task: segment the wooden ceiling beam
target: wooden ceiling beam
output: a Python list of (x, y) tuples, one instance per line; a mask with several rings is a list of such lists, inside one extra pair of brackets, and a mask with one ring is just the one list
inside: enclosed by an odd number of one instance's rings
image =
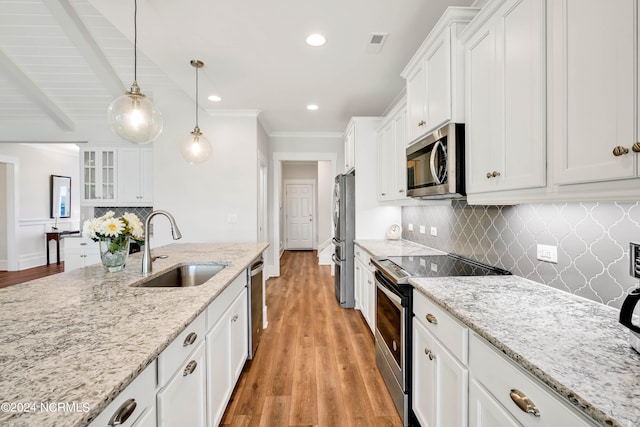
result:
[(120, 96), (127, 91), (125, 87), (99, 46), (86, 27), (77, 13), (71, 5), (68, 0), (49, 0), (44, 2), (51, 12), (54, 18), (60, 25), (72, 42), (79, 50), (86, 61), (113, 98)]
[(42, 91), (38, 85), (28, 76), (0, 49), (0, 67), (4, 72), (8, 79), (12, 80), (22, 91), (25, 95), (35, 103), (63, 130), (73, 130), (75, 127), (75, 123), (46, 93)]

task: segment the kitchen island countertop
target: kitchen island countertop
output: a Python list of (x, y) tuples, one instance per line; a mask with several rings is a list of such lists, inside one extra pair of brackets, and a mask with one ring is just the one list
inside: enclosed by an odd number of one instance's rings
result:
[[(230, 264), (203, 285), (186, 288), (146, 288), (129, 286), (145, 279), (141, 272), (141, 253), (130, 255), (127, 267), (121, 272), (109, 273), (99, 264), (0, 289), (0, 402), (3, 406), (0, 412), (0, 424), (4, 426), (83, 426), (94, 418), (188, 326), (239, 274), (243, 274), (252, 261), (268, 247), (266, 243), (237, 243), (203, 244), (174, 244), (152, 249), (155, 255), (168, 255), (167, 259), (156, 259), (150, 278), (179, 264), (190, 262), (200, 263), (223, 262)], [(26, 404), (45, 402), (78, 403), (79, 407), (89, 409), (75, 412), (12, 411), (3, 404), (12, 402)]]
[(627, 341), (628, 330), (618, 323), (619, 310), (516, 276), (416, 278), (409, 280), (415, 289), (433, 300), (500, 350), (516, 363), (564, 397), (577, 409), (600, 425), (631, 427), (640, 425), (640, 355), (631, 348)]

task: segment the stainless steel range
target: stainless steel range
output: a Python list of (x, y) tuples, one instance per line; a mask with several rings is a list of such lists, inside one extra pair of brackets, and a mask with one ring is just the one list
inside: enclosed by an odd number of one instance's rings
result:
[(510, 275), (508, 271), (493, 267), (453, 254), (447, 255), (435, 255), (392, 257), (373, 257), (372, 262), (376, 268), (375, 276), (376, 284), (376, 331), (375, 335), (376, 363), (405, 426), (417, 425), (417, 421), (411, 420), (411, 393), (411, 361), (413, 304), (412, 293), (413, 289), (408, 280), (413, 277), (483, 276), (492, 275)]

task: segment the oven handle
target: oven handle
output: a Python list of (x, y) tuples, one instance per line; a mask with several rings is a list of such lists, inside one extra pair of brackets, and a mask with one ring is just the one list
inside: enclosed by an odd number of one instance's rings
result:
[(398, 308), (402, 309), (401, 298), (397, 295), (388, 289), (379, 281), (377, 275), (376, 278), (376, 284), (377, 288), (381, 290)]
[(430, 162), (429, 162), (432, 175), (437, 185), (443, 184), (442, 183), (442, 182), (437, 175), (437, 172), (435, 162), (434, 164), (436, 154), (439, 146), (443, 144), (442, 143), (439, 139), (433, 146), (430, 157)]

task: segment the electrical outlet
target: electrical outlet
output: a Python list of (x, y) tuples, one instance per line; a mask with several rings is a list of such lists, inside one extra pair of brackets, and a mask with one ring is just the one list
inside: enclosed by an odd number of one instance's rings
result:
[(537, 260), (553, 263), (557, 263), (557, 246), (544, 245), (538, 244), (537, 247)]
[(433, 225), (430, 229), (430, 232), (431, 236), (437, 236), (437, 227), (433, 227)]
[(410, 223), (408, 225), (408, 231), (413, 231), (413, 225), (414, 224)]
[(420, 233), (422, 234), (426, 234), (426, 227), (424, 225), (420, 225), (419, 230)]
[(438, 265), (435, 263), (431, 263), (430, 268), (432, 272), (437, 272), (438, 270)]
[(237, 223), (237, 214), (233, 214), (232, 213), (228, 214), (228, 223)]

